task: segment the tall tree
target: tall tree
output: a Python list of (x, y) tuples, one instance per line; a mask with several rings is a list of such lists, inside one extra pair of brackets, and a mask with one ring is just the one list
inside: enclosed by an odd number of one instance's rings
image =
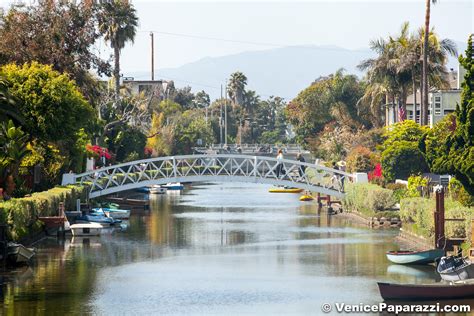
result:
[(89, 102), (93, 102), (98, 85), (91, 75), (89, 70), (96, 70), (98, 74), (110, 75), (110, 64), (98, 55), (95, 45), (100, 36), (96, 24), (96, 6), (90, 1), (64, 1), (44, 0), (35, 5), (23, 6), (12, 6), (5, 16), (0, 18), (0, 64), (14, 63), (21, 64), (34, 61), (44, 64), (52, 65), (54, 69), (62, 73), (67, 72), (76, 83)]
[[(448, 173), (453, 175), (462, 183), (464, 187), (470, 194), (474, 196), (474, 46), (474, 35), (470, 35), (465, 56), (459, 56), (460, 63), (466, 70), (462, 87), (461, 104), (457, 105), (455, 114), (456, 118), (456, 122), (449, 122), (448, 127), (450, 130), (450, 134), (447, 138), (445, 144), (442, 149), (437, 150), (438, 157), (432, 158), (430, 162), (434, 172), (441, 173)], [(436, 134), (432, 133), (426, 135), (424, 140), (421, 144), (422, 149), (426, 154), (430, 148), (430, 139)]]
[(234, 105), (242, 105), (244, 100), (244, 97), (245, 87), (247, 84), (247, 78), (242, 72), (238, 71), (233, 73), (232, 73), (230, 77), (227, 89), (228, 89), (229, 96), (233, 102)]
[(430, 15), (431, 3), (435, 4), (438, 0), (426, 0), (425, 11), (425, 22), (424, 33), (423, 42), (424, 40), (423, 49), (422, 77), (422, 89), (423, 91), (422, 95), (423, 101), (422, 99), (421, 118), (421, 122), (424, 126), (428, 124), (428, 66), (429, 44), (429, 37), (428, 39), (430, 28)]
[(136, 14), (136, 11), (131, 3), (127, 0), (112, 0), (101, 2), (98, 18), (99, 28), (100, 32), (104, 35), (105, 39), (110, 42), (110, 44), (114, 51), (114, 71), (113, 71), (115, 83), (115, 104), (118, 105), (120, 100), (120, 51), (124, 48), (126, 43), (130, 41), (133, 43), (137, 31), (138, 23), (138, 18)]

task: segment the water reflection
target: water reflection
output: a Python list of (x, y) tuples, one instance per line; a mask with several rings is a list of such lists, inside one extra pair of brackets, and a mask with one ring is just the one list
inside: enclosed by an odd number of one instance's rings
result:
[(301, 203), (296, 195), (267, 193), (268, 187), (248, 184), (209, 184), (192, 186), (181, 193), (151, 195), (150, 211), (134, 212), (129, 221), (123, 223), (123, 227), (107, 230), (101, 237), (64, 240), (47, 239), (36, 245), (39, 250), (37, 261), (19, 281), (15, 281), (14, 272), (3, 278), (3, 310), (4, 314), (61, 313), (127, 314), (240, 314), (244, 313), (257, 314), (271, 313), (312, 314), (319, 312), (322, 302), (369, 303), (381, 302), (375, 281), (434, 282), (436, 277), (425, 269), (400, 271), (390, 266), (385, 257), (385, 252), (396, 248), (392, 241), (397, 232), (393, 230), (374, 230), (355, 226), (348, 220), (330, 216), (316, 207), (316, 203)]

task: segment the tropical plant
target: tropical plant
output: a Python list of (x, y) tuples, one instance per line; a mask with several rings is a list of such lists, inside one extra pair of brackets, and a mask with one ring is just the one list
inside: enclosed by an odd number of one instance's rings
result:
[(98, 18), (99, 31), (110, 44), (114, 51), (114, 69), (113, 71), (115, 83), (115, 104), (118, 105), (120, 98), (120, 51), (124, 48), (126, 43), (130, 41), (133, 42), (137, 31), (138, 23), (138, 18), (132, 3), (126, 0), (112, 0), (110, 1), (101, 1), (100, 4)]
[(422, 99), (421, 118), (421, 122), (424, 126), (428, 124), (428, 66), (429, 44), (429, 40), (428, 36), (430, 29), (430, 15), (431, 3), (435, 4), (438, 0), (426, 0), (425, 11), (425, 22), (423, 40), (423, 51), (422, 74)]
[(247, 84), (247, 78), (242, 72), (238, 71), (233, 73), (232, 73), (229, 80), (227, 88), (227, 91), (234, 105), (242, 105), (244, 100), (244, 97), (245, 87)]

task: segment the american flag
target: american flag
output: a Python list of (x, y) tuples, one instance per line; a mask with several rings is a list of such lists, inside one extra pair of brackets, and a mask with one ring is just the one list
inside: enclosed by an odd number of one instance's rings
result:
[(398, 110), (398, 118), (401, 123), (403, 121), (406, 120), (406, 111), (402, 105), (399, 105)]

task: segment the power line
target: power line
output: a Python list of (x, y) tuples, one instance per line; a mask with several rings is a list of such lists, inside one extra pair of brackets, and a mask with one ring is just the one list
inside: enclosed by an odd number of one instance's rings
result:
[[(178, 33), (159, 31), (152, 30), (150, 31), (137, 31), (140, 33), (151, 32), (164, 35), (190, 38), (207, 40), (233, 43), (254, 45), (258, 46), (277, 47), (291, 47), (303, 49), (321, 50), (332, 51), (340, 51), (341, 49), (348, 50), (343, 48), (339, 49), (340, 48), (324, 47), (319, 47), (300, 45), (281, 44), (261, 42), (247, 41), (222, 38), (204, 36), (191, 34)], [(350, 49), (349, 51), (353, 52), (357, 52), (366, 53), (366, 50), (354, 50)]]

